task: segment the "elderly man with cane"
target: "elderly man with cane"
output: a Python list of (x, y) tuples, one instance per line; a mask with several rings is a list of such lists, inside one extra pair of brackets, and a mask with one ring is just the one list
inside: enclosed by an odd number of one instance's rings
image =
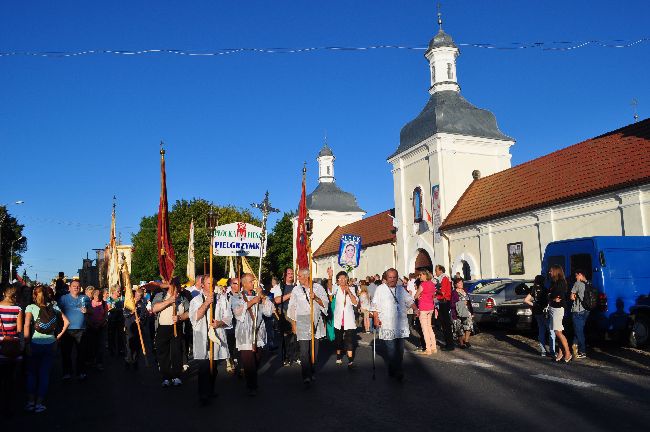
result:
[(375, 326), (379, 329), (379, 339), (384, 341), (388, 354), (388, 368), (390, 377), (402, 382), (404, 375), (402, 367), (405, 339), (410, 335), (407, 312), (410, 307), (416, 315), (418, 311), (413, 298), (403, 287), (397, 287), (398, 271), (392, 268), (386, 271), (386, 283), (378, 287), (372, 300), (371, 309), (374, 315)]

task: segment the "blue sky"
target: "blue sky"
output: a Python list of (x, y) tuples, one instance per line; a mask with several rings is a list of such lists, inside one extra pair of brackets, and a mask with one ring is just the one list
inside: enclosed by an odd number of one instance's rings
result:
[[(167, 141), (168, 199), (200, 197), (222, 204), (246, 206), (261, 199), (268, 188), (273, 205), (285, 211), (298, 207), (302, 161), (308, 161), (310, 192), (316, 185), (316, 156), (326, 131), (335, 154), (337, 184), (355, 194), (368, 215), (393, 207), (392, 177), (386, 159), (398, 146), (400, 128), (419, 113), (428, 98), (428, 68), (421, 50), (375, 50), (346, 52), (321, 51), (301, 54), (244, 53), (217, 57), (191, 57), (172, 55), (122, 56), (100, 55), (70, 58), (0, 57), (0, 158), (8, 175), (0, 186), (0, 204), (22, 199), (25, 205), (9, 208), (26, 227), (29, 249), (24, 257), (30, 274), (45, 280), (61, 269), (72, 276), (81, 265), (81, 257), (108, 242), (112, 195), (118, 196), (118, 230), (126, 244), (142, 216), (156, 213), (159, 196), (159, 140)], [(383, 44), (425, 46), (437, 30), (433, 0), (315, 1), (240, 1), (93, 2), (81, 1), (3, 2), (0, 6), (0, 51), (60, 51), (163, 48), (195, 50), (247, 47), (365, 46)], [(631, 99), (638, 98), (641, 119), (650, 113), (650, 41), (625, 49), (587, 47), (569, 51), (493, 50), (462, 46), (457, 73), (463, 94), (471, 103), (494, 112), (501, 130), (518, 141), (512, 149), (514, 165), (632, 122)], [(444, 28), (459, 43), (493, 43), (609, 40), (649, 38), (650, 1), (463, 1), (443, 2)]]

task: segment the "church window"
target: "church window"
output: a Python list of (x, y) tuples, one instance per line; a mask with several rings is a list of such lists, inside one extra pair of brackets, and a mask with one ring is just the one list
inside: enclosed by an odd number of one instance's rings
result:
[(412, 200), (413, 202), (414, 218), (414, 223), (418, 223), (422, 221), (422, 192), (420, 187), (417, 187), (413, 192), (413, 196)]
[(453, 79), (452, 63), (448, 63), (447, 66), (447, 71), (448, 79)]
[(434, 83), (435, 83), (436, 79), (435, 74), (435, 66), (431, 66), (431, 82)]
[(330, 166), (327, 166), (327, 175), (330, 175)]

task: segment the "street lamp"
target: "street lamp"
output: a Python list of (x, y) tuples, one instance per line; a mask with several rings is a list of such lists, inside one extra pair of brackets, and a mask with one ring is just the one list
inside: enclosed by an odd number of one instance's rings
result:
[[(7, 214), (6, 208), (7, 208), (9, 204), (7, 204), (3, 204), (5, 205), (0, 206), (5, 208), (5, 211), (0, 218), (0, 282), (2, 282), (3, 276), (3, 266), (2, 245), (2, 230), (4, 222), (8, 213)], [(24, 203), (24, 201), (20, 200), (19, 200), (12, 203), (9, 203), (12, 204), (19, 205)]]
[(9, 283), (13, 282), (12, 281), (13, 273), (13, 251), (14, 243), (15, 243), (23, 239), (25, 237), (21, 236), (17, 239), (11, 242), (10, 255), (9, 277)]

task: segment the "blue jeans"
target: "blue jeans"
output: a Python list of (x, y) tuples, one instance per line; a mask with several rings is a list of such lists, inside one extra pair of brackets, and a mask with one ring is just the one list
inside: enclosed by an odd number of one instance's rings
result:
[(31, 343), (31, 355), (27, 356), (27, 394), (34, 395), (42, 399), (45, 397), (48, 388), (50, 372), (52, 367), (54, 356), (54, 344), (41, 344)]
[(556, 337), (555, 332), (550, 331), (548, 320), (544, 314), (536, 314), (535, 318), (537, 322), (538, 332), (538, 340), (541, 352), (543, 353), (547, 352), (545, 347), (546, 343), (547, 335), (549, 335), (549, 350), (548, 350), (551, 354), (555, 354), (555, 341)]
[(577, 340), (579, 354), (580, 353), (586, 353), (586, 345), (584, 332), (584, 328), (589, 315), (589, 311), (583, 311), (581, 312), (572, 312), (572, 316), (574, 331), (574, 344)]
[(398, 338), (391, 340), (384, 340), (385, 345), (387, 350), (389, 375), (392, 376), (399, 375), (403, 373), (402, 365), (403, 361), (404, 347), (404, 338)]

